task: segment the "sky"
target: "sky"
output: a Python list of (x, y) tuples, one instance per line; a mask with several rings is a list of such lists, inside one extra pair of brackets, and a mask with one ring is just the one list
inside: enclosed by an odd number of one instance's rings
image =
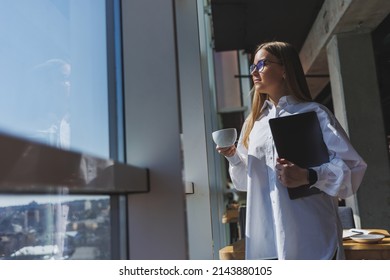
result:
[(14, 0), (0, 2), (0, 132), (23, 137), (55, 146), (105, 158), (109, 157), (108, 98), (105, 0), (85, 0), (81, 1), (69, 0)]

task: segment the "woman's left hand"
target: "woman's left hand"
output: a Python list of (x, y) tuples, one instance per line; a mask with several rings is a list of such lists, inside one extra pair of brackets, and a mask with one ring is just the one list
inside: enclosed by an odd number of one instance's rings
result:
[(295, 188), (304, 185), (309, 184), (308, 177), (308, 169), (302, 168), (287, 160), (282, 158), (278, 158), (276, 166), (275, 165), (276, 171), (277, 179), (285, 186), (289, 188)]

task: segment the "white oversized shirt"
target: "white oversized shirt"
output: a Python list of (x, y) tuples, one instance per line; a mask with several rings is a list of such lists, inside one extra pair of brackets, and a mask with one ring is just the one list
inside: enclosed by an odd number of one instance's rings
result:
[[(332, 259), (336, 251), (338, 260), (344, 258), (342, 246), (342, 229), (337, 212), (337, 198), (346, 198), (356, 192), (363, 178), (367, 165), (351, 145), (346, 134), (331, 112), (321, 105), (314, 102), (298, 102), (293, 96), (285, 96), (280, 99), (277, 107), (268, 101), (264, 103), (262, 115), (255, 123), (250, 135), (248, 149), (242, 144), (242, 135), (245, 128), (244, 124), (235, 155), (227, 158), (230, 164), (229, 170), (234, 187), (238, 190), (247, 191), (246, 240), (246, 259)], [(292, 200), (289, 198), (287, 190), (276, 177), (275, 167), (277, 155), (269, 125), (269, 119), (301, 113), (315, 111), (318, 117), (322, 131), (324, 140), (329, 152), (329, 162), (319, 166), (311, 167), (317, 172), (318, 180), (313, 186), (323, 191), (322, 193)]]

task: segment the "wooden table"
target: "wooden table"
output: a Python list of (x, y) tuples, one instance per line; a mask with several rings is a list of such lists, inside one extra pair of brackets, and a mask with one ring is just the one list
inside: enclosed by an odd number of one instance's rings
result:
[(229, 224), (230, 239), (230, 243), (236, 242), (240, 237), (238, 225), (239, 217), (239, 213), (238, 209), (228, 209), (223, 215), (222, 219), (222, 223), (225, 224)]
[(245, 239), (241, 239), (219, 250), (219, 254), (220, 260), (244, 260), (245, 258)]
[(358, 243), (350, 239), (342, 241), (343, 243), (346, 259), (353, 260), (360, 260), (364, 259), (369, 260), (390, 260), (390, 238), (388, 230), (376, 229), (372, 229), (371, 232), (381, 233), (388, 236), (381, 241), (377, 243), (369, 244)]
[[(347, 260), (357, 260), (361, 259), (372, 260), (390, 260), (390, 237), (385, 237), (381, 242), (372, 244), (366, 244), (358, 243), (352, 240), (345, 240), (343, 243), (345, 254)], [(245, 239), (241, 239), (219, 250), (219, 256), (221, 260), (245, 260)]]

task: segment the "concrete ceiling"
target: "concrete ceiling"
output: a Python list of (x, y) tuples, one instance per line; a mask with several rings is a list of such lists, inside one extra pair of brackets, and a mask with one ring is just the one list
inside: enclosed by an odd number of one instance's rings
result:
[(317, 97), (325, 89), (329, 96), (329, 73), (326, 54), (326, 47), (332, 35), (348, 32), (371, 32), (390, 14), (390, 0), (252, 0), (211, 0), (214, 47), (215, 51), (244, 50), (251, 54), (259, 43), (270, 40), (280, 40), (292, 43), (300, 53), (302, 63), (313, 98)]
[(260, 42), (271, 40), (276, 40), (287, 41), (291, 43), (299, 50), (302, 46), (312, 25), (315, 20), (324, 0), (301, 0), (297, 1), (287, 0), (211, 0), (211, 5), (215, 51), (242, 50), (252, 52)]
[[(215, 0), (211, 0), (211, 6), (213, 29), (214, 48), (215, 52), (237, 50), (243, 50), (251, 54), (256, 49), (257, 45), (265, 41), (275, 40), (286, 41), (294, 45), (298, 51), (301, 49), (313, 25), (325, 0)], [(317, 95), (325, 87), (329, 80), (327, 73), (318, 73), (308, 74), (308, 81), (311, 91)]]

